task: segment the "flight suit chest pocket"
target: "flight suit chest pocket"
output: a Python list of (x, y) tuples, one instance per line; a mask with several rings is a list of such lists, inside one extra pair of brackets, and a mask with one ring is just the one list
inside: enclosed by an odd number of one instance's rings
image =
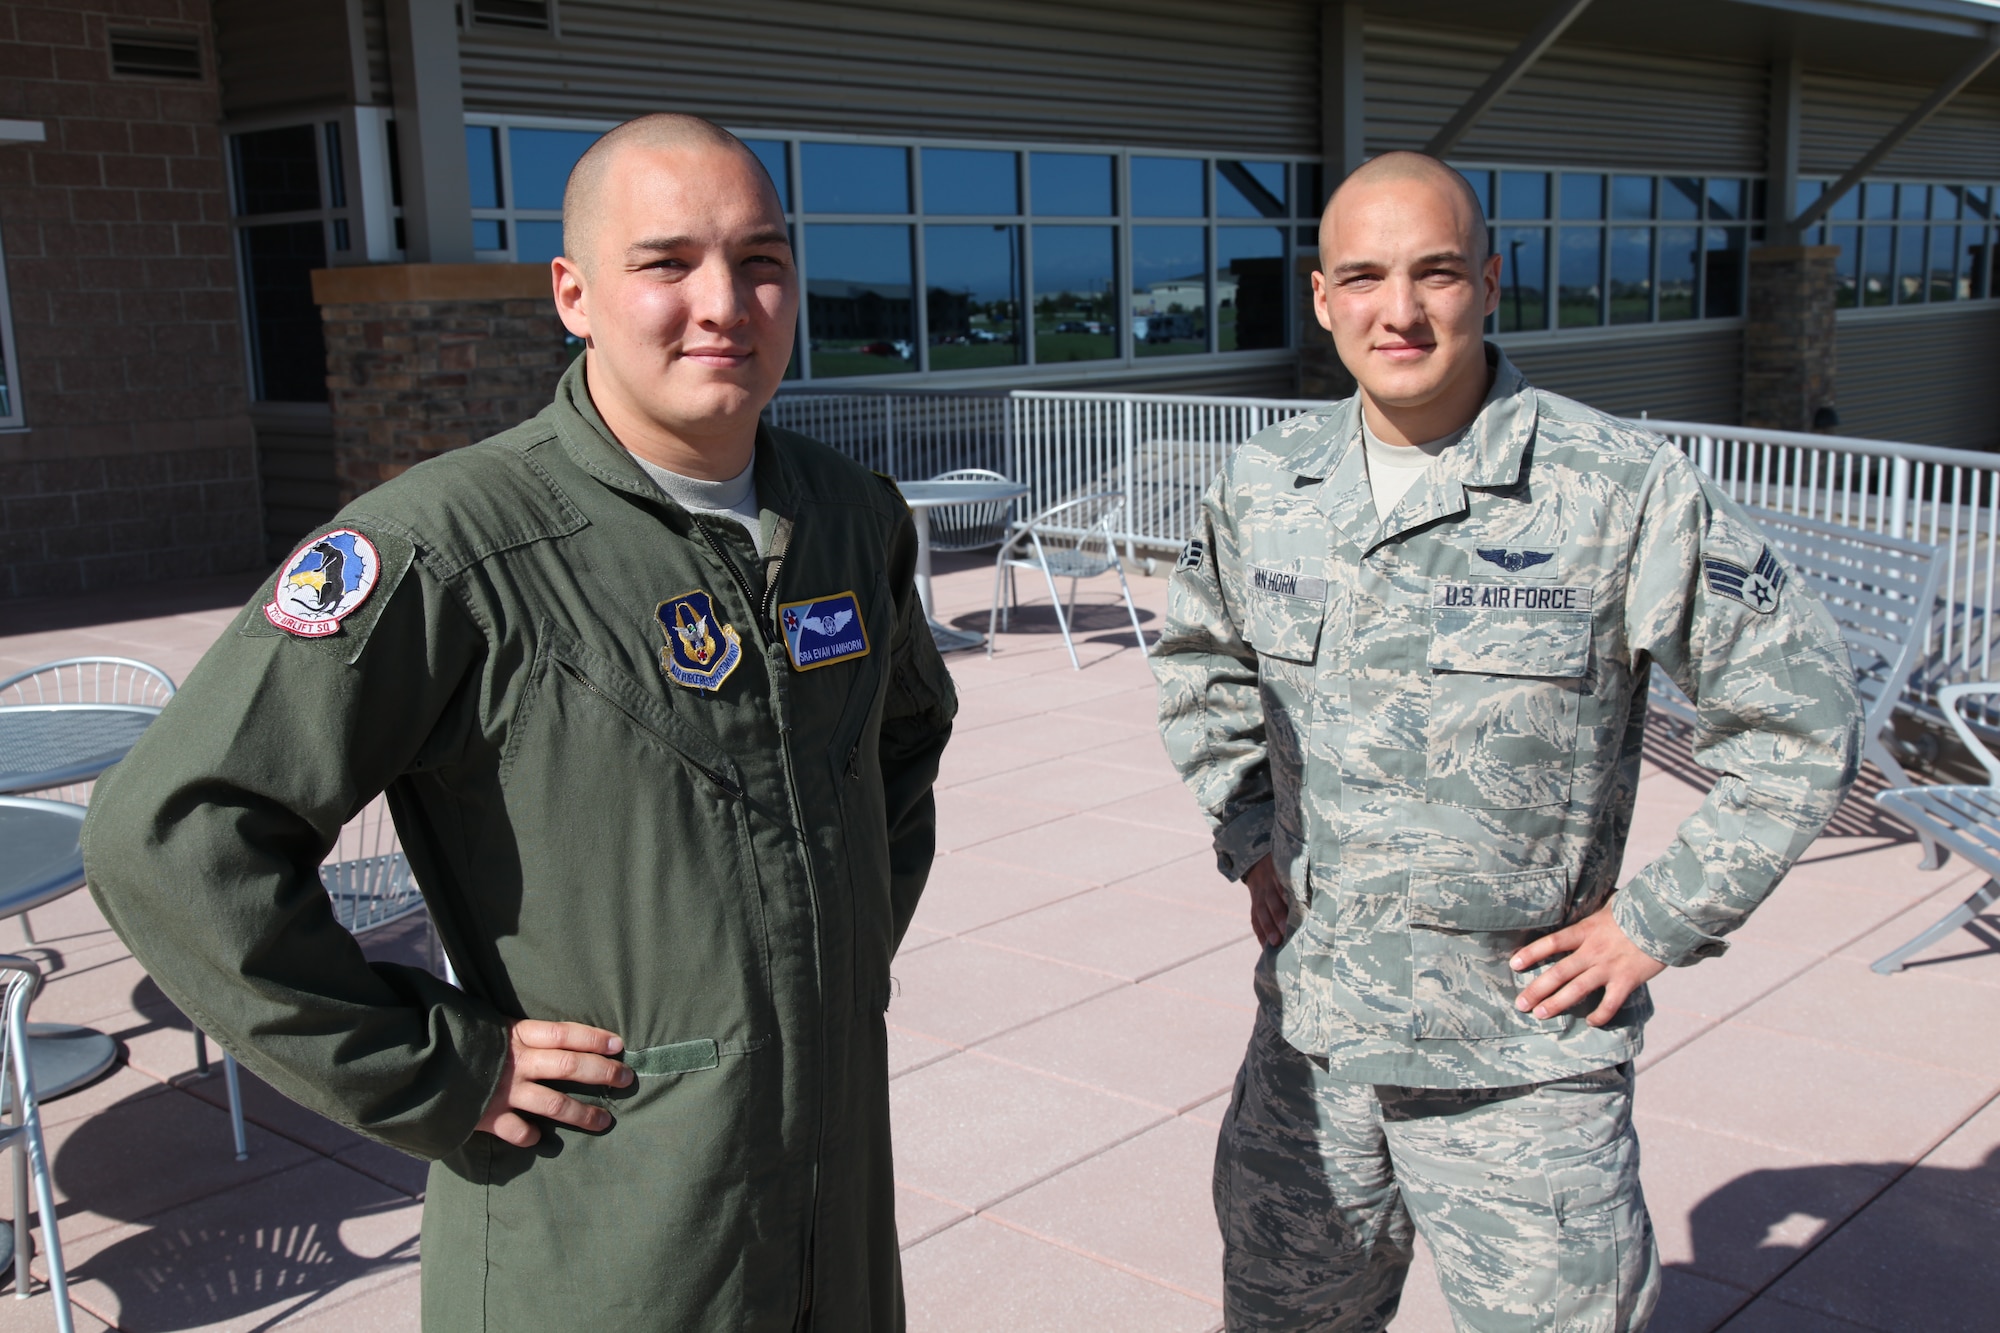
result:
[(1427, 735), (1427, 800), (1473, 808), (1514, 809), (1561, 804), (1568, 800), (1578, 734), (1580, 701), (1589, 665), (1592, 622), (1588, 609), (1520, 609), (1447, 605), (1444, 585), (1434, 606), (1428, 657), (1432, 689)]
[(1248, 571), (1246, 598), (1246, 631), (1252, 645), (1263, 656), (1304, 663), (1315, 661), (1329, 593), (1326, 579), (1279, 569), (1255, 567)]
[(1508, 961), (1516, 950), (1562, 923), (1568, 906), (1569, 878), (1563, 866), (1499, 874), (1467, 873), (1413, 873), (1408, 888), (1411, 942), (1413, 1035), (1423, 1039), (1477, 1040), (1555, 1029), (1556, 1024), (1537, 1021), (1514, 1010), (1519, 992), (1541, 969), (1515, 974)]

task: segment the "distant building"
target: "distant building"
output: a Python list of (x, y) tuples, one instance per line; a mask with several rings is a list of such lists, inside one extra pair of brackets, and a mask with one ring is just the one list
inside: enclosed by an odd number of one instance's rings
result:
[[(1145, 6), (1052, 6), (1032, 0), (882, 0), (860, 7), (798, 0), (285, 0), (72, 0), (12, 4), (0, 94), (0, 541), (8, 555), (0, 596), (39, 595), (151, 578), (257, 565), (383, 477), (533, 410), (570, 354), (546, 300), (567, 168), (604, 128), (651, 109), (693, 110), (739, 131), (772, 170), (799, 241), (806, 292), (793, 391), (1088, 386), (1203, 393), (1336, 394), (1345, 380), (1304, 299), (1327, 184), (1383, 149), (1435, 147), (1485, 194), (1507, 285), (1491, 332), (1535, 381), (1616, 412), (1805, 428), (1834, 410), (1845, 432), (1969, 448), (2000, 444), (2000, 298), (1992, 260), (2000, 182), (2000, 65), (1991, 60), (1999, 8), (1966, 0), (1397, 0), (1158, 0)], [(1191, 317), (1184, 337), (1150, 341), (1139, 323), (1177, 304)], [(1036, 314), (1063, 293), (1096, 293), (1092, 310)], [(1822, 192), (1851, 174), (1857, 183), (1816, 216)]]

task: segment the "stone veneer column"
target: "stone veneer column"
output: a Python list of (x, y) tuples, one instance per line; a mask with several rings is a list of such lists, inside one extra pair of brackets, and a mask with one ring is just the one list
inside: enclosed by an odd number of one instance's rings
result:
[(1836, 365), (1835, 268), (1840, 246), (1768, 246), (1749, 254), (1748, 319), (1744, 344), (1744, 425), (1798, 431), (1810, 431), (1820, 409), (1834, 406)]
[(314, 271), (313, 292), (324, 322), (335, 457), (342, 505), (429, 457), (476, 441), (537, 414), (545, 405), (572, 355), (553, 304), (549, 271), (545, 266), (494, 264), (408, 264), (347, 267)]

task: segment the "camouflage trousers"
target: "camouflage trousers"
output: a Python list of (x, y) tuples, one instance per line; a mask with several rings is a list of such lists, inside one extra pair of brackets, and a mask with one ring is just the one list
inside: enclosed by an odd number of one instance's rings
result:
[(1658, 1253), (1638, 1181), (1639, 1154), (1630, 1116), (1633, 1082), (1629, 1065), (1524, 1087), (1458, 1090), (1400, 1088), (1339, 1081), (1280, 1036), (1268, 957), (1258, 976), (1261, 1010), (1219, 1139), (1213, 1196), (1224, 1241), (1225, 1312), (1227, 1329), (1369, 1333), (1386, 1328), (1396, 1313), (1417, 1230), (1430, 1246), (1458, 1330), (1497, 1333), (1555, 1330), (1618, 1333), (1645, 1328), (1658, 1298)]

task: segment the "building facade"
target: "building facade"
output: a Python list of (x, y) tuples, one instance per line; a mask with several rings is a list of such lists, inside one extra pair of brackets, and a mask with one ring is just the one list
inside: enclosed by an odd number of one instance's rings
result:
[[(257, 463), (265, 556), (380, 478), (513, 419), (542, 394), (569, 353), (545, 296), (568, 166), (611, 124), (651, 109), (692, 110), (732, 127), (756, 149), (779, 186), (804, 273), (802, 326), (786, 392), (1064, 387), (1291, 396), (1346, 388), (1304, 297), (1326, 185), (1374, 152), (1429, 147), (1460, 167), (1486, 200), (1506, 285), (1491, 333), (1538, 383), (1623, 414), (1808, 428), (1978, 449), (2000, 445), (2000, 298), (1992, 260), (2000, 185), (2000, 9), (1966, 0), (1407, 0), (1394, 6), (1302, 0), (866, 0), (748, 0), (720, 11), (688, 0), (290, 0), (175, 0), (160, 17), (65, 26), (67, 76), (101, 83), (133, 158), (183, 124), (210, 191), (173, 244), (206, 247), (200, 302), (178, 288), (185, 340), (151, 324), (153, 343), (203, 357), (200, 395), (157, 398), (156, 438), (191, 439), (192, 422)], [(98, 235), (86, 210), (51, 223), (52, 190), (99, 190), (74, 154), (100, 153), (98, 172), (151, 170), (78, 145), (61, 90), (19, 96), (10, 82), (0, 116), (41, 117), (51, 138), (0, 146), (0, 244), (7, 246), (9, 419), (0, 460), (84, 485), (71, 415), (114, 408), (66, 401), (104, 367), (49, 324), (47, 250)], [(48, 536), (18, 539), (11, 483), (6, 521), (15, 595), (100, 583), (112, 573)], [(197, 44), (197, 77), (120, 73), (113, 48), (131, 27)], [(18, 69), (72, 12), (10, 4)], [(129, 382), (122, 449), (145, 457), (144, 383)], [(1856, 184), (1805, 226), (1800, 214), (1859, 168)], [(126, 306), (98, 304), (92, 317), (128, 339)], [(68, 510), (23, 501), (21, 523), (49, 523)], [(110, 284), (168, 280), (128, 266)], [(214, 568), (243, 550), (216, 540)]]

